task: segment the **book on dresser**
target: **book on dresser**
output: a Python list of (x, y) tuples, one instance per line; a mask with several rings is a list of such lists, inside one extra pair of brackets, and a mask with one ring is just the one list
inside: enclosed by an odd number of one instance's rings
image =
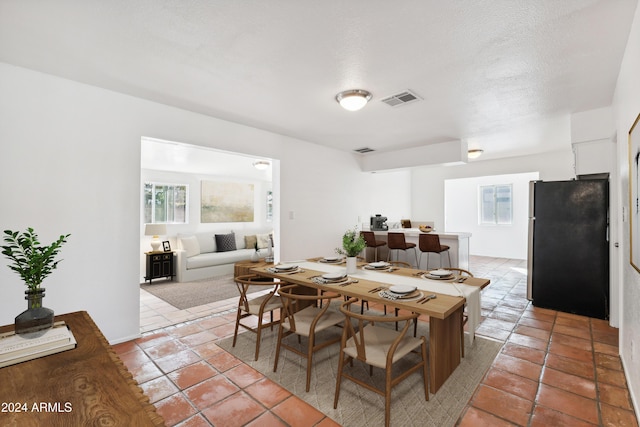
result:
[(54, 323), (53, 327), (43, 332), (27, 334), (16, 334), (13, 331), (0, 334), (0, 368), (75, 348), (77, 344), (74, 336), (64, 321)]

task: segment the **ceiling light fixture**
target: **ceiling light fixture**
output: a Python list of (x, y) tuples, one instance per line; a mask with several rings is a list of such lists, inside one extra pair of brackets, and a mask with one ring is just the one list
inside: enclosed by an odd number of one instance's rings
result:
[(336, 96), (336, 101), (345, 109), (351, 111), (355, 111), (359, 110), (365, 106), (372, 96), (370, 92), (363, 90), (357, 89), (340, 92)]
[(480, 149), (470, 149), (472, 150), (468, 150), (468, 158), (471, 159), (475, 159), (481, 156), (482, 155), (484, 150)]
[(270, 165), (270, 163), (266, 161), (257, 161), (253, 163), (253, 165), (254, 167), (259, 170), (266, 170)]

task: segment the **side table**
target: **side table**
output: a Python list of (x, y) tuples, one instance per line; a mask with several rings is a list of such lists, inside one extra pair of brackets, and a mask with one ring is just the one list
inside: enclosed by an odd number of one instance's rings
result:
[[(66, 321), (77, 342), (77, 347), (63, 352), (0, 368), (0, 401), (7, 404), (6, 413), (0, 413), (0, 425), (9, 426), (164, 426), (163, 420), (93, 321), (86, 311), (55, 316), (55, 321)], [(13, 325), (0, 326), (0, 332), (13, 331)]]
[(249, 260), (239, 261), (234, 264), (234, 277), (238, 277), (236, 276), (251, 274), (251, 269), (258, 267), (267, 267), (273, 265), (272, 261), (268, 263), (263, 258), (257, 262), (253, 262)]
[(152, 280), (165, 277), (171, 280), (175, 274), (174, 271), (174, 252), (146, 252), (146, 271), (145, 280), (152, 284)]

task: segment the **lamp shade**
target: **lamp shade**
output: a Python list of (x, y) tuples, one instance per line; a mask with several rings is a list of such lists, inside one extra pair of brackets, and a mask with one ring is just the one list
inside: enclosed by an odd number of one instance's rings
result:
[(157, 237), (161, 235), (166, 235), (167, 231), (166, 226), (166, 224), (145, 224), (145, 233), (143, 233), (147, 236), (152, 236)]
[(340, 103), (343, 108), (349, 111), (355, 111), (359, 110), (365, 106), (372, 96), (368, 91), (357, 89), (352, 90), (348, 90), (340, 93), (336, 96), (336, 101)]
[(470, 149), (472, 150), (468, 150), (468, 158), (471, 159), (475, 159), (481, 156), (483, 152), (483, 150), (481, 149)]

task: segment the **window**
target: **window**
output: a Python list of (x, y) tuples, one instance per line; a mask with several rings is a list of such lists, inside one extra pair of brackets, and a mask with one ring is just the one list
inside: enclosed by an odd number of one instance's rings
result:
[(188, 202), (188, 185), (172, 184), (144, 183), (144, 223), (176, 223), (183, 224), (187, 223), (188, 214), (187, 210)]
[(479, 210), (480, 224), (490, 224), (497, 225), (512, 224), (512, 184), (506, 185), (498, 185), (480, 186), (480, 199)]

